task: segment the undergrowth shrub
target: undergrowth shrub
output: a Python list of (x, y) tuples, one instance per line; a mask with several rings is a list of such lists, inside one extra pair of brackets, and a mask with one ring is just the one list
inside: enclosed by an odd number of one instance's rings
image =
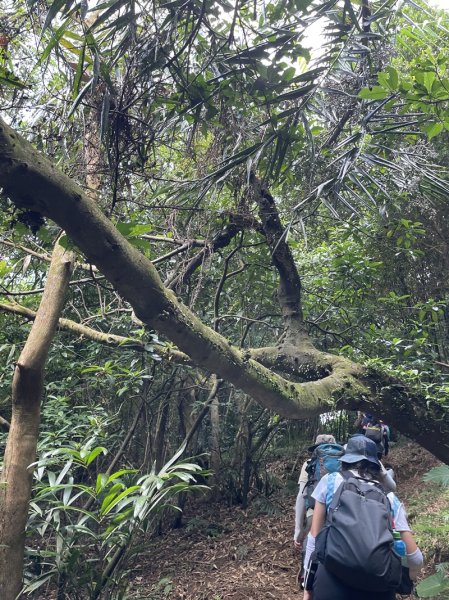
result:
[(195, 476), (206, 474), (197, 464), (181, 460), (182, 448), (157, 472), (142, 474), (133, 469), (122, 469), (112, 473), (98, 473), (92, 482), (88, 470), (106, 449), (100, 446), (92, 447), (88, 444), (78, 449), (70, 446), (45, 452), (36, 464), (34, 493), (29, 519), (28, 534), (33, 540), (33, 548), (27, 548), (28, 560), (25, 585), (22, 594), (29, 595), (46, 585), (46, 589), (57, 589), (57, 599), (69, 597), (74, 600), (83, 599), (96, 600), (102, 598), (117, 600), (124, 598), (129, 561), (137, 550), (138, 533), (152, 531), (161, 510), (173, 507), (171, 503), (178, 493), (209, 489), (196, 483)]

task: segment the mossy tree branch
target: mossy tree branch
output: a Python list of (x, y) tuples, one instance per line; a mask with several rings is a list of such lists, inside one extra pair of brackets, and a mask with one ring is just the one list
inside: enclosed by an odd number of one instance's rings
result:
[[(165, 335), (198, 366), (232, 383), (254, 398), (262, 405), (288, 418), (306, 418), (337, 408), (359, 408), (377, 406), (375, 412), (391, 416), (390, 421), (403, 432), (434, 429), (434, 419), (439, 409), (431, 410), (419, 395), (406, 394), (408, 404), (407, 413), (413, 427), (391, 409), (395, 402), (404, 402), (404, 392), (394, 388), (381, 378), (375, 380), (366, 375), (362, 367), (343, 358), (321, 353), (307, 339), (288, 352), (288, 379), (271, 367), (276, 360), (266, 352), (259, 362), (253, 358), (256, 354), (235, 348), (222, 336), (208, 327), (170, 291), (163, 284), (153, 264), (125, 239), (95, 204), (85, 195), (80, 187), (60, 171), (11, 128), (0, 120), (0, 187), (16, 206), (41, 213), (61, 226), (84, 253), (90, 263), (95, 264), (117, 290), (132, 306), (138, 318), (151, 327)], [(435, 443), (423, 438), (422, 444), (444, 460), (449, 460), (449, 449), (441, 443), (435, 450)], [(439, 441), (449, 435), (449, 423), (439, 422)]]

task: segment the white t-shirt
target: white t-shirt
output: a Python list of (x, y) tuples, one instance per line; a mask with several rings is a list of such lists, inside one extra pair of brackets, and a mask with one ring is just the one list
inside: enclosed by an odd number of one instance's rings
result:
[[(408, 523), (406, 513), (403, 505), (394, 493), (390, 491), (387, 495), (392, 507), (395, 529), (397, 531), (411, 531), (410, 527)], [(326, 504), (326, 498), (328, 491), (328, 480), (330, 476), (334, 476), (334, 474), (326, 474), (319, 482), (312, 495), (313, 498), (323, 504)], [(331, 496), (331, 498), (344, 479), (340, 473), (336, 473), (334, 481), (334, 485)], [(355, 475), (358, 474), (354, 471), (350, 471)]]

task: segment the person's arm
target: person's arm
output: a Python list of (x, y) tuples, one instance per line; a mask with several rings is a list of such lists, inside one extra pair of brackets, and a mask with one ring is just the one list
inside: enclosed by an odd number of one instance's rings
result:
[(299, 488), (298, 494), (296, 499), (295, 510), (295, 520), (294, 543), (295, 546), (299, 551), (302, 547), (304, 539), (305, 521), (305, 503), (303, 495), (303, 491), (304, 485), (300, 483)]
[(400, 532), (401, 538), (404, 542), (406, 547), (406, 552), (407, 566), (409, 570), (409, 575), (412, 580), (416, 580), (423, 565), (423, 556), (421, 551), (417, 545), (409, 526), (404, 506), (401, 502), (395, 515), (395, 529)]
[(295, 520), (294, 543), (295, 546), (299, 551), (302, 547), (304, 539), (306, 515), (305, 502), (304, 495), (303, 497), (304, 490), (308, 480), (308, 474), (306, 470), (308, 463), (306, 460), (302, 466), (298, 483), (299, 487), (295, 505)]
[(410, 531), (401, 531), (401, 538), (404, 542), (406, 546), (406, 552), (407, 564), (409, 571), (410, 578), (413, 580), (416, 580), (422, 568), (423, 564), (423, 556), (421, 551), (414, 540), (413, 535)]
[(314, 510), (310, 535), (315, 538), (321, 530), (323, 528), (326, 516), (326, 505), (320, 501), (316, 501)]
[(392, 469), (387, 470), (380, 461), (381, 467), (381, 473), (380, 482), (383, 487), (387, 493), (396, 491), (396, 483), (394, 480), (394, 473)]
[[(326, 505), (316, 500), (313, 514), (311, 530), (307, 538), (306, 553), (304, 563), (306, 572), (305, 577), (305, 584), (307, 588), (307, 579), (310, 572), (312, 555), (315, 549), (315, 538), (321, 530), (324, 525), (326, 514)], [(304, 594), (304, 600), (313, 600), (313, 591), (305, 589)]]

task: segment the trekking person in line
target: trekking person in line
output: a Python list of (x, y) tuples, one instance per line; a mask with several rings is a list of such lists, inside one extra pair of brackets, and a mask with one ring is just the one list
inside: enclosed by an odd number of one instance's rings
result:
[(363, 413), (360, 420), (361, 432), (365, 434), (365, 436), (375, 442), (378, 446), (378, 451), (387, 458), (389, 451), (389, 447), (390, 431), (389, 426), (385, 424), (382, 420), (378, 419), (369, 413)]
[(360, 411), (357, 411), (357, 416), (354, 422), (354, 429), (357, 433), (361, 433), (364, 434), (365, 432), (366, 427), (371, 420), (373, 418), (371, 414)]
[[(377, 457), (379, 461), (380, 467), (380, 472), (378, 476), (378, 480), (381, 485), (386, 492), (395, 492), (397, 487), (396, 485), (394, 472), (392, 468), (386, 468), (381, 461), (382, 456), (383, 452), (383, 448), (382, 444), (376, 444), (377, 453)], [(350, 438), (361, 436), (365, 436), (365, 433), (355, 433), (350, 436)], [(347, 444), (343, 445), (346, 451)]]
[[(325, 452), (328, 447), (333, 455), (337, 450), (337, 456), (343, 455), (343, 448), (337, 444), (334, 436), (330, 434), (318, 434), (314, 444), (307, 449), (312, 456), (303, 463), (300, 474), (298, 483), (299, 487), (295, 505), (295, 519), (294, 542), (295, 549), (301, 554), (298, 576), (298, 585), (302, 589), (303, 576), (304, 570), (304, 548), (303, 543), (309, 531), (312, 522), (313, 506), (311, 502), (311, 495), (320, 478), (327, 471), (325, 470), (326, 458), (322, 457), (324, 464), (320, 466), (315, 463), (320, 460), (316, 451), (319, 446), (322, 446)], [(339, 468), (338, 457), (329, 459), (335, 463), (334, 468)]]
[[(304, 495), (303, 495), (305, 487), (308, 481), (307, 468), (310, 458), (303, 463), (298, 482), (299, 487), (295, 507), (295, 521), (294, 542), (295, 548), (299, 551), (302, 549), (304, 540), (309, 532), (312, 520), (313, 510), (312, 508), (306, 509)], [(318, 445), (325, 443), (336, 444), (335, 436), (328, 434), (321, 434), (316, 437), (314, 445), (310, 446), (307, 450), (311, 453), (315, 450)]]
[[(322, 478), (313, 493), (316, 502), (310, 531), (308, 535), (305, 560), (306, 568), (304, 600), (395, 600), (396, 592), (405, 593), (399, 586), (401, 579), (405, 581), (408, 575), (414, 581), (422, 566), (423, 558), (410, 530), (403, 505), (393, 493), (385, 494), (379, 483), (381, 466), (377, 456), (376, 443), (362, 435), (356, 435), (349, 439), (345, 453), (341, 459), (342, 465), (341, 473), (331, 473)], [(400, 537), (397, 546), (394, 537)]]
[(387, 457), (389, 453), (390, 430), (389, 426), (381, 420), (378, 422), (381, 424), (382, 432), (382, 441), (384, 448), (384, 456)]

